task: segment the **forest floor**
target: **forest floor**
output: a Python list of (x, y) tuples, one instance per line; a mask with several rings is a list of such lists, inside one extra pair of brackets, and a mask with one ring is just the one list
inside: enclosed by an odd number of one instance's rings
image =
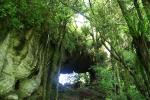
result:
[(65, 91), (59, 91), (59, 95), (58, 100), (105, 100), (104, 94), (99, 91), (97, 91), (94, 89), (92, 89), (88, 87), (85, 87), (81, 88), (75, 88), (74, 90), (74, 88), (63, 90)]

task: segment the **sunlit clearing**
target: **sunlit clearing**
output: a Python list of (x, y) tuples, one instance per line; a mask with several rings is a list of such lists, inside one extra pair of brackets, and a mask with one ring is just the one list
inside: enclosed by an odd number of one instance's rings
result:
[(75, 20), (74, 18), (76, 24), (78, 28), (81, 28), (85, 23), (86, 19), (80, 14), (76, 14), (75, 16)]
[(66, 83), (73, 84), (76, 79), (78, 75), (78, 74), (74, 72), (70, 74), (60, 74), (59, 77), (59, 83), (63, 85), (68, 84)]
[(84, 0), (84, 4), (87, 6), (89, 6), (89, 0)]

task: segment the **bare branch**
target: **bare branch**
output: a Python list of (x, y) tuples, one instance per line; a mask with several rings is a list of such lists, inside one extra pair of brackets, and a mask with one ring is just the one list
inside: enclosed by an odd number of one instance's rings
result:
[(94, 15), (94, 13), (92, 5), (91, 0), (89, 0), (89, 3), (92, 14)]

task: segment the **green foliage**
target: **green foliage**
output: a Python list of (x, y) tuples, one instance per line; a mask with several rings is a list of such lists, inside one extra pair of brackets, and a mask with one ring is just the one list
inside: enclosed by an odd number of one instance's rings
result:
[(99, 85), (99, 86), (105, 94), (106, 97), (111, 95), (112, 94), (113, 84), (114, 82), (112, 78), (114, 77), (112, 77), (113, 75), (111, 67), (98, 65), (93, 67), (95, 67), (96, 74), (97, 72), (97, 77), (100, 77), (98, 78), (99, 82), (98, 81)]
[(126, 63), (129, 64), (134, 65), (136, 61), (136, 57), (135, 53), (134, 53), (131, 51), (124, 50), (123, 52), (123, 56)]
[(0, 18), (3, 18), (8, 16), (12, 17), (15, 16), (16, 12), (16, 7), (14, 3), (12, 2), (10, 1), (12, 0), (4, 0), (6, 1), (2, 1), (2, 3), (0, 7), (0, 13), (1, 11), (0, 16)]
[(32, 92), (33, 94), (33, 90), (34, 92), (36, 88), (37, 89), (39, 87), (40, 83), (37, 79), (33, 78), (32, 79), (28, 79), (30, 80), (26, 79), (20, 82), (19, 87), (20, 87), (18, 91), (20, 93), (18, 93), (20, 97), (23, 97), (21, 98), (26, 97), (31, 95)]
[(72, 33), (68, 33), (67, 35), (66, 33), (64, 44), (65, 44), (64, 48), (70, 52), (71, 54), (72, 52), (72, 51), (76, 49), (76, 37), (75, 39), (76, 35)]
[(41, 24), (45, 22), (45, 24), (48, 19), (48, 16), (44, 16), (47, 15), (48, 7), (47, 3), (42, 0), (37, 0), (39, 1), (35, 0), (30, 1), (24, 0), (15, 1), (13, 0), (5, 0), (3, 1), (2, 2), (2, 3), (0, 7), (0, 20), (5, 22), (7, 23), (7, 27), (9, 27), (11, 29), (15, 28), (13, 29), (21, 30), (25, 28), (26, 30), (26, 28), (37, 27), (41, 26)]
[(141, 100), (145, 100), (145, 99), (139, 92), (134, 85), (130, 85), (128, 92), (131, 96), (132, 100), (137, 100), (137, 99)]
[(12, 76), (5, 74), (3, 74), (2, 76), (1, 74), (0, 81), (1, 79), (0, 84), (0, 95), (4, 95), (8, 93), (13, 89), (13, 85), (15, 84), (15, 78)]
[[(140, 94), (135, 86), (136, 85), (130, 84), (128, 84), (128, 91), (123, 90), (126, 89), (126, 86), (123, 85), (125, 85), (127, 84), (124, 84), (124, 80), (121, 80), (121, 85), (122, 83), (121, 87), (120, 87), (121, 90), (119, 95), (115, 94), (114, 89), (115, 89), (114, 84), (117, 84), (118, 82), (118, 81), (113, 79), (114, 77), (114, 75), (113, 70), (111, 66), (107, 67), (109, 66), (96, 65), (98, 66), (94, 66), (95, 68), (96, 73), (98, 78), (98, 81), (99, 85), (98, 85), (105, 95), (106, 99), (107, 100), (107, 99), (110, 100), (127, 100), (127, 93), (130, 96), (131, 100), (137, 100), (137, 99), (141, 100), (145, 100), (145, 98)], [(122, 86), (123, 86), (124, 86), (123, 88)]]

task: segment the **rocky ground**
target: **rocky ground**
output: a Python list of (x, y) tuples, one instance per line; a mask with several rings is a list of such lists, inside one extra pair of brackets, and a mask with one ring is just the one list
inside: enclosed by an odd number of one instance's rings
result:
[(81, 88), (82, 87), (78, 88), (73, 88), (69, 87), (71, 88), (65, 88), (65, 86), (63, 90), (61, 87), (61, 90), (59, 92), (59, 99), (57, 100), (105, 100), (104, 94), (102, 93), (100, 92), (102, 91), (98, 91), (94, 89), (89, 87), (85, 87)]

